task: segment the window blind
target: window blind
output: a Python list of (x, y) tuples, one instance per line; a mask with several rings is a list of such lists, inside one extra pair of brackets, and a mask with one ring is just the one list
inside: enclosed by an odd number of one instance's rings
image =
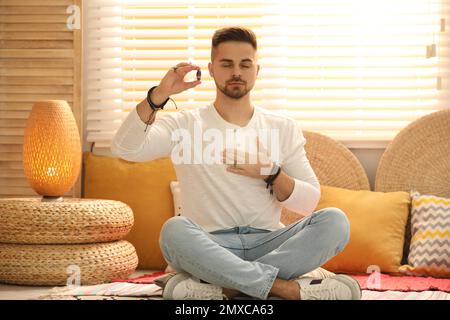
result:
[(107, 150), (116, 131), (127, 114), (144, 98), (149, 87), (157, 85), (169, 68), (183, 61), (193, 62), (202, 68), (202, 85), (172, 97), (180, 108), (193, 108), (202, 106), (214, 100), (215, 85), (207, 70), (210, 54), (211, 37), (217, 28), (239, 25), (251, 28), (258, 37), (260, 73), (252, 95), (253, 102), (261, 106), (287, 115), (297, 120), (303, 129), (323, 133), (350, 145), (384, 144), (411, 121), (425, 114), (448, 107), (449, 41), (447, 24), (450, 0), (400, 0), (358, 1), (354, 0), (238, 1), (190, 1), (92, 0), (87, 3), (86, 35), (87, 59), (87, 109), (86, 121), (87, 141)]

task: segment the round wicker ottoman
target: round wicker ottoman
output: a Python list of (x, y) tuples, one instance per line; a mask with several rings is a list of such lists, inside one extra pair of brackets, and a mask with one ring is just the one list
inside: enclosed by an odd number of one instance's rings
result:
[(37, 198), (11, 198), (7, 199), (0, 199), (0, 243), (33, 244), (74, 244), (108, 242), (122, 239), (131, 229), (133, 225), (133, 213), (129, 206), (119, 201), (94, 199), (79, 199), (65, 198), (63, 202), (42, 202)]
[(138, 259), (135, 249), (131, 243), (121, 240), (131, 230), (134, 220), (132, 211), (126, 204), (119, 201), (94, 199), (82, 199), (66, 198), (61, 202), (42, 202), (37, 198), (10, 198), (0, 200), (0, 282), (25, 285), (58, 285), (75, 284), (78, 278), (81, 285), (88, 285), (109, 282), (115, 278), (126, 278), (136, 270)]
[(126, 278), (137, 268), (138, 260), (135, 248), (128, 241), (115, 241), (117, 242), (79, 245), (35, 245), (13, 244), (0, 244), (0, 282), (24, 285), (67, 285), (72, 271), (80, 268), (80, 285), (90, 285), (108, 282), (116, 278)]

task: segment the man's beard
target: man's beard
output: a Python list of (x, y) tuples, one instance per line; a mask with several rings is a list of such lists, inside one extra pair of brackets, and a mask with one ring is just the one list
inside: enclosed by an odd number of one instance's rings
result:
[[(248, 94), (248, 92), (253, 88), (247, 88), (247, 82), (239, 79), (233, 79), (226, 82), (225, 86), (221, 86), (214, 80), (218, 89), (225, 95), (230, 98), (238, 100)], [(243, 84), (241, 85), (237, 85), (231, 86), (228, 84), (233, 82), (238, 82)]]

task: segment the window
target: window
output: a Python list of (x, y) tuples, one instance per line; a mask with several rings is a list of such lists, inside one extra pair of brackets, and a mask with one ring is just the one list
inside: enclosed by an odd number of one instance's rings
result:
[(211, 37), (216, 29), (226, 26), (239, 25), (251, 28), (258, 35), (260, 74), (252, 94), (253, 101), (262, 107), (286, 114), (298, 120), (303, 129), (323, 133), (352, 146), (385, 145), (399, 130), (418, 117), (434, 111), (448, 107), (449, 41), (447, 21), (450, 0), (357, 0), (236, 1), (173, 0), (151, 1), (92, 0), (87, 3), (87, 23), (85, 35), (87, 50), (87, 142), (95, 142), (96, 149), (109, 148), (112, 137), (128, 113), (144, 98), (149, 87), (157, 84), (170, 67), (182, 61), (197, 63), (203, 69), (201, 86), (173, 96), (180, 108), (195, 108), (211, 102), (215, 95), (215, 85), (207, 70), (210, 54)]

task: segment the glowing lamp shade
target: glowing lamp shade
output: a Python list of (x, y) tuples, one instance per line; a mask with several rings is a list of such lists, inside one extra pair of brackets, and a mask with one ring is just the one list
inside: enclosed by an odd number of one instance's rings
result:
[(23, 152), (23, 164), (25, 174), (32, 188), (39, 194), (49, 199), (61, 197), (71, 189), (76, 181), (80, 172), (81, 160), (81, 146), (78, 128), (70, 107), (66, 101), (60, 100), (37, 101), (34, 105), (27, 121), (24, 135)]

